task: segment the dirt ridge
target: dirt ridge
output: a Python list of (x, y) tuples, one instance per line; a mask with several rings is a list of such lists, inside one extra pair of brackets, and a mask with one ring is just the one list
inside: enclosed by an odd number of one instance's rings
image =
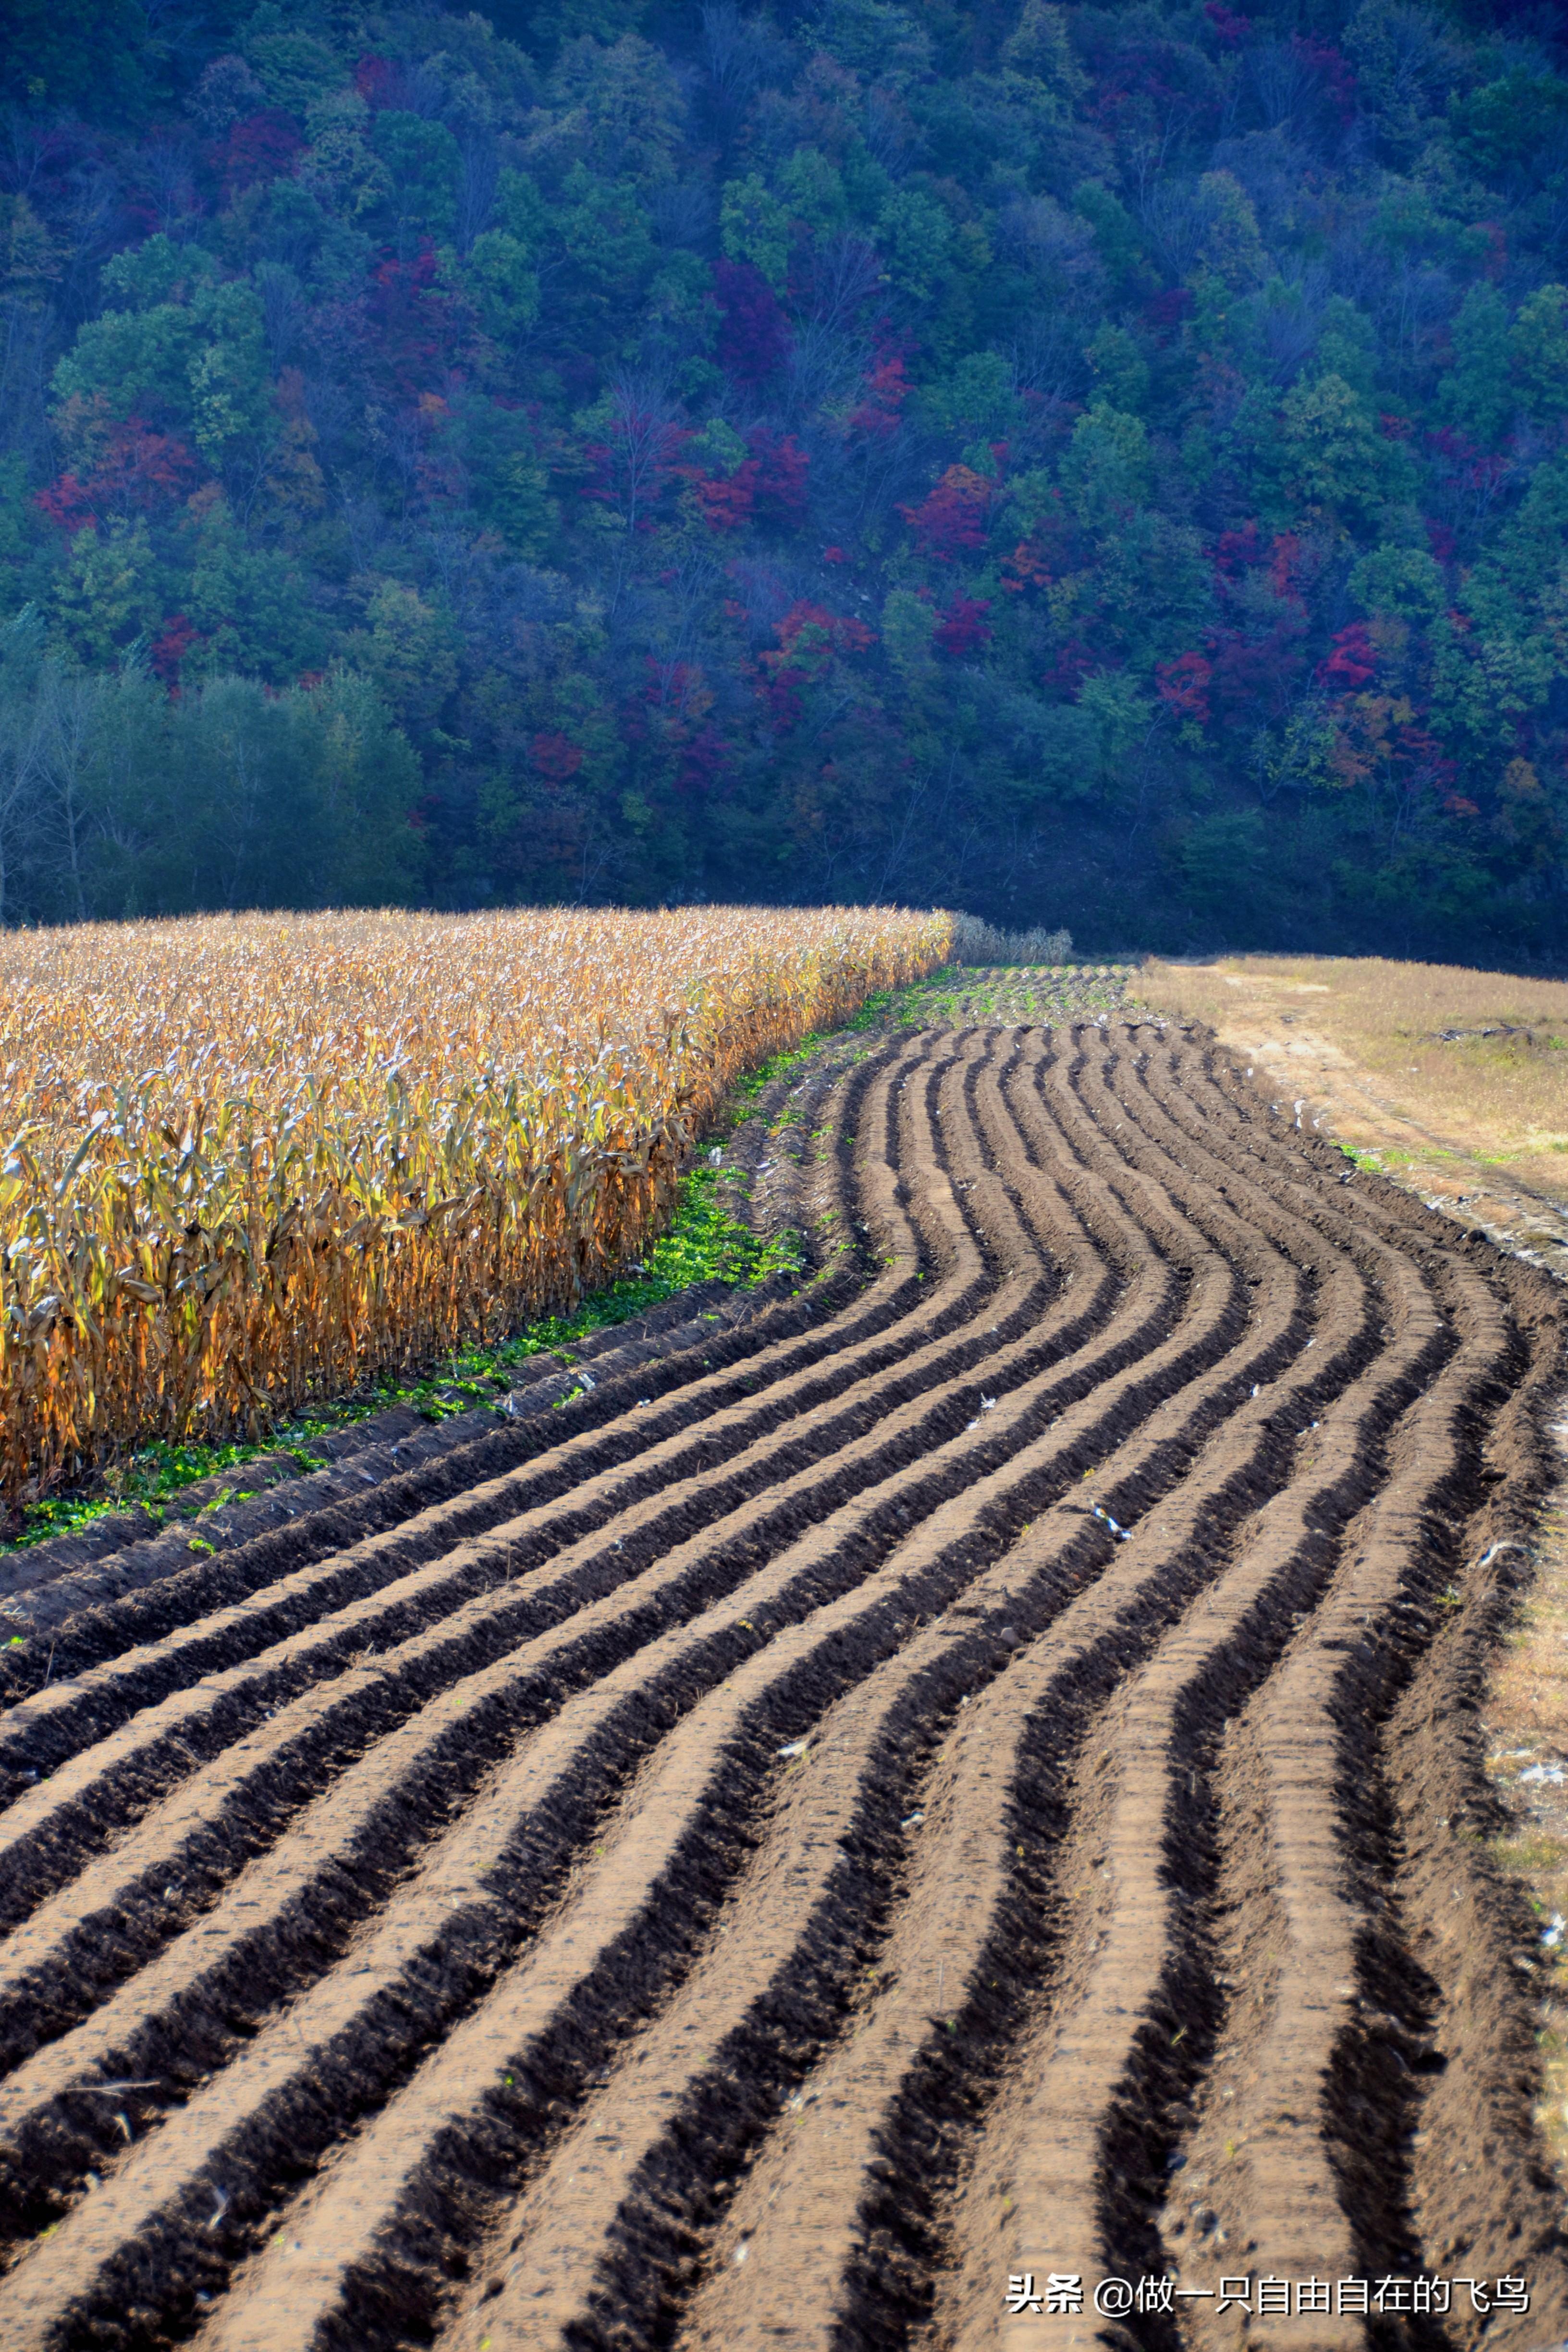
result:
[[(595, 1383), (346, 1490), (322, 1490), (288, 1524), (237, 1518), (220, 1550), (194, 1561), (170, 1532), (53, 1562), (0, 1696), (0, 2341), (20, 2352), (413, 2352), (1023, 2349), (1041, 2323), (1003, 2310), (1009, 2273), (1171, 2273), (1201, 2289), (1235, 2270), (1529, 2273), (1532, 2312), (1373, 2323), (1377, 2344), (1535, 2347), (1568, 2335), (1568, 2258), (1531, 2116), (1534, 2063), (1516, 1915), (1473, 1832), (1488, 1806), (1473, 1711), (1549, 1461), (1540, 1423), (1565, 1355), (1558, 1292), (1271, 1112), (1209, 1041), (1165, 1023), (1102, 1019), (1057, 1030), (996, 1024), (839, 1044), (769, 1093), (731, 1145), (737, 1202), (809, 1233), (814, 1263), (792, 1294), (713, 1306), (597, 1350)], [(1053, 2321), (1063, 2342), (1348, 2348), (1361, 2323), (1204, 2319), (1172, 2315)]]

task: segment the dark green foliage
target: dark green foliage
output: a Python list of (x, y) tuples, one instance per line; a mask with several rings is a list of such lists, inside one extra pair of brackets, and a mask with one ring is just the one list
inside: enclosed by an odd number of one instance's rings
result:
[[(1296, 944), (1559, 961), (1568, 957), (1568, 60), (1547, 11), (1402, 0), (1054, 5), (1050, 0), (836, 0), (758, 13), (616, 0), (516, 0), (488, 14), (242, 0), (157, 15), (13, 4), (5, 16), (11, 122), (0, 205), (0, 615), (28, 614), (5, 658), (0, 832), (6, 919), (270, 901), (900, 898), (961, 904), (1008, 926), (1066, 922), (1087, 946)], [(24, 758), (28, 724), (74, 694), (102, 723), (63, 814), (59, 764)]]

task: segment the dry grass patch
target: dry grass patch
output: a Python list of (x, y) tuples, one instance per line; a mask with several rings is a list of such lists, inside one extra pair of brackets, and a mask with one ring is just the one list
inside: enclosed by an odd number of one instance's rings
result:
[(1302, 1117), (1432, 1202), (1568, 1273), (1568, 983), (1449, 967), (1369, 959), (1293, 959), (1255, 956), (1195, 966), (1150, 961), (1139, 983), (1145, 1000), (1205, 1022)]

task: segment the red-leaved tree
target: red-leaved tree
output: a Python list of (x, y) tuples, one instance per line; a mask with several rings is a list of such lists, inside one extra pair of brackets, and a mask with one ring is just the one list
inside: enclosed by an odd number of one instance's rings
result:
[(932, 642), (941, 650), (953, 656), (961, 656), (971, 652), (992, 639), (994, 633), (984, 616), (990, 609), (989, 600), (976, 600), (961, 593), (954, 596), (942, 618), (933, 632)]
[(1214, 668), (1208, 659), (1198, 651), (1189, 651), (1170, 661), (1156, 664), (1157, 692), (1163, 705), (1179, 718), (1206, 727), (1210, 717), (1210, 688)]
[(995, 491), (991, 480), (963, 463), (947, 467), (941, 478), (918, 506), (900, 505), (899, 511), (908, 523), (921, 552), (943, 562), (983, 546)]

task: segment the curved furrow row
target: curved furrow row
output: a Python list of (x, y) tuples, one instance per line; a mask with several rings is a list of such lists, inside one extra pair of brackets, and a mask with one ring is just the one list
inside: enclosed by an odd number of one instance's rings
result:
[[(921, 1894), (896, 1927), (885, 1959), (890, 1985), (848, 2051), (829, 2063), (785, 2158), (762, 2165), (731, 2221), (747, 2260), (717, 2268), (693, 2315), (691, 2342), (727, 2343), (768, 2278), (771, 2307), (763, 2335), (788, 2326), (784, 2341), (828, 2344), (847, 2326), (884, 2337), (868, 2315), (918, 2309), (922, 2294), (919, 2246), (933, 2179), (952, 2166), (942, 2138), (971, 2121), (977, 2075), (1049, 1958), (1041, 1874), (1063, 1832), (1063, 1784), (1089, 1717), (1180, 1606), (1218, 1571), (1230, 1531), (1288, 1475), (1295, 1427), (1347, 1380), (1370, 1349), (1360, 1285), (1323, 1262), (1317, 1351), (1298, 1356), (1290, 1380), (1262, 1381), (1174, 1494), (1118, 1553), (1114, 1570), (1014, 1664), (993, 1700), (1005, 1730), (993, 1731), (991, 1711), (969, 1717), (942, 1801), (946, 1843), (923, 1828)], [(802, 2297), (788, 2287), (787, 2251), (803, 2229), (830, 2241), (814, 2248), (813, 2291)], [(942, 1976), (942, 2015), (933, 2018), (932, 1969)]]
[[(247, 1835), (258, 1843), (287, 1816), (287, 1799), (355, 1741), (384, 1729), (468, 1671), (456, 1704), (490, 1695), (498, 1676), (474, 1673), (476, 1653), (500, 1654), (516, 1690), (520, 1644), (542, 1626), (566, 1625), (566, 1636), (547, 1647), (554, 1687), (606, 1663), (605, 1612), (574, 1617), (587, 1600), (620, 1591), (618, 1638), (623, 1651), (699, 1594), (714, 1592), (793, 1526), (900, 1465), (923, 1459), (934, 1442), (961, 1429), (977, 1393), (939, 1381), (919, 1406), (886, 1412), (887, 1403), (918, 1383), (920, 1352), (884, 1390), (879, 1435), (841, 1449), (827, 1475), (780, 1479), (721, 1524), (721, 1538), (668, 1547), (667, 1536), (690, 1516), (677, 1505), (647, 1531), (647, 1511), (612, 1522), (613, 1541), (580, 1544), (558, 1558), (553, 1574), (491, 1591), (507, 1558), (500, 1545), (487, 1557), (487, 1591), (424, 1633), (277, 1711), (266, 1728), (226, 1751), (221, 1768), (176, 1790), (0, 1947), (0, 2017), (13, 2050), (58, 2025), (73, 2000), (79, 2011), (179, 1927), (245, 1859)], [(992, 1358), (989, 1378), (1000, 1391), (1082, 1324), (1082, 1315), (1048, 1314), (1035, 1325), (1026, 1349), (1009, 1339), (1021, 1309), (1006, 1298), (1011, 1276), (989, 1299), (990, 1334), (1009, 1340)], [(184, 1734), (226, 1699), (230, 1677), (218, 1677), (139, 1719), (131, 1731), (150, 1742), (166, 1738), (171, 1714)], [(130, 1735), (120, 1736), (109, 1764), (121, 1764)], [(991, 1213), (1003, 1224), (1012, 1216), (1004, 1198)], [(116, 1933), (106, 1937), (102, 1922), (112, 1914)], [(78, 1947), (91, 1957), (74, 1966)]]
[[(143, 2172), (166, 2201), (175, 2142), (190, 2143), (195, 2178), (212, 2165), (209, 2108), (233, 2122), (234, 2074), (249, 2073), (267, 2122), (253, 2125), (294, 2156), (318, 2140), (321, 2126), (293, 2111), (291, 2088), (318, 2108), (331, 2103), (334, 2036), (357, 2079), (395, 2065), (410, 2032), (428, 2034), (431, 2016), (416, 1991), (434, 1992), (439, 2015), (463, 1990), (463, 1974), (495, 1940), (504, 1896), (463, 1906), (455, 1896), (497, 1868), (534, 1893), (550, 1874), (529, 1846), (547, 1845), (563, 1858), (588, 1827), (597, 1804), (662, 1724), (662, 1708), (683, 1711), (773, 1626), (819, 1608), (839, 1581), (852, 1593), (868, 1576), (867, 1509), (858, 1505), (813, 1531), (694, 1622), (652, 1643), (573, 1703), (522, 1751), (378, 1924), (371, 1941), (293, 2008), (286, 2034), (266, 2030), (206, 2099), (201, 2093), (47, 2245), (34, 2250), (14, 2277), (16, 2313), (36, 2307), (40, 2286), (103, 2233)], [(1060, 1484), (1079, 1459), (1103, 1448), (1105, 1428), (1162, 1383), (1173, 1386), (1224, 1342), (1227, 1307), (1215, 1304), (1203, 1331), (1173, 1339), (1117, 1380), (1073, 1381), (1043, 1374), (999, 1404), (984, 1440), (964, 1438), (935, 1452), (926, 1468), (926, 1508), (944, 1491), (960, 1490), (894, 1556), (895, 1565), (861, 1609), (863, 1642), (899, 1626), (900, 1594), (932, 1596), (973, 1572), (971, 1554), (997, 1541), (987, 1522), (998, 1507), (1026, 1513), (1044, 1480)], [(397, 1993), (400, 2016), (374, 2066), (364, 2045), (383, 1982)], [(1148, 1303), (1115, 1351), (1137, 1362), (1150, 1338)], [(1005, 1465), (972, 1486), (965, 1476), (982, 1449)], [(1051, 1407), (1087, 1384), (1089, 1393), (1047, 1433)], [(879, 1551), (902, 1532), (885, 1511)], [(411, 1988), (407, 1960), (417, 1946), (420, 1988)], [(321, 2011), (321, 2030), (313, 2042), (301, 2021)], [(132, 2236), (142, 2234), (152, 2217), (138, 2210)], [(842, 1640), (834, 1627), (821, 1636), (830, 1649)], [(437, 1934), (438, 1960), (420, 1937)], [(340, 2095), (331, 2127), (343, 2119)]]
[[(1270, 1118), (1215, 1054), (1173, 1031), (933, 1031), (815, 1081), (826, 1125), (787, 1181), (830, 1235), (804, 1295), (615, 1377), (581, 1425), (460, 1457), (61, 1625), (67, 1687), (17, 1692), (0, 1733), (0, 2341), (28, 2352), (631, 2352), (1031, 2344), (1040, 2321), (1002, 2310), (1009, 2274), (1178, 2273), (1190, 2288), (1237, 2272), (1533, 2267), (1549, 2333), (1568, 2284), (1528, 2116), (1531, 2065), (1500, 1898), (1465, 1822), (1477, 1767), (1466, 1702), (1502, 1615), (1542, 1457), (1535, 1423), (1562, 1362), (1562, 1318), (1537, 1284)], [(1127, 2327), (1152, 2346), (1232, 2342), (1202, 2302)]]
[[(1430, 1380), (1442, 1393), (1471, 1375), (1427, 1289), (1407, 1261), (1388, 1253), (1384, 1297), (1391, 1331), (1379, 1354), (1308, 1434), (1295, 1478), (1257, 1516), (1233, 1561), (1122, 1690), (1099, 1730), (1088, 1771), (1099, 1784), (1094, 1872), (1080, 1876), (1062, 1985), (1047, 2030), (993, 2118), (983, 2168), (968, 2196), (959, 2340), (990, 2340), (994, 2315), (983, 2313), (982, 2280), (1001, 2257), (1010, 2269), (1156, 2274), (1165, 2267), (1147, 2213), (1213, 2014), (1206, 1934), (1215, 1883), (1211, 1840), (1205, 1835), (1207, 1765), (1226, 1724), (1272, 1668), (1303, 1614), (1315, 1610), (1353, 1517), (1384, 1473), (1390, 1441)], [(1306, 2275), (1338, 2253), (1331, 2184), (1310, 2170), (1294, 2183), (1293, 2229), (1282, 2260), (1317, 2242)], [(977, 2227), (993, 2185), (1008, 2205), (999, 2233)], [(1331, 2003), (1331, 1987), (1314, 1978), (1314, 1998)], [(1000, 2340), (1022, 2340), (1016, 2318)]]
[[(414, 2162), (421, 2116), (433, 2140), (430, 2165), (440, 2173), (440, 2134), (448, 2128), (444, 2101), (453, 2095), (447, 2084), (461, 2085), (468, 2101), (496, 2086), (476, 2064), (475, 2048), (484, 2047), (515, 2077), (539, 2072), (540, 2061), (517, 2054), (521, 2028), (493, 2003), (471, 2020), (471, 2039), (458, 2034), (342, 2167), (332, 2174), (329, 2187), (284, 2226), (279, 2247), (261, 2260), (259, 2283), (237, 2301), (231, 2326), (243, 2329), (238, 2340), (272, 2342), (284, 2326), (288, 2342), (309, 2342), (315, 2327), (327, 2326), (346, 2278), (367, 2266), (364, 2244), (399, 2225), (392, 2211), (374, 2228), (374, 2200), (364, 2181), (384, 2175), (384, 2146), (395, 2147), (406, 2177), (400, 2188), (400, 2203), (425, 2207), (434, 2193), (430, 2176)], [(792, 1687), (802, 1680), (795, 1648), (807, 1642), (815, 1660), (809, 1669), (817, 1706), (849, 1664), (843, 1635), (871, 1622), (868, 1604), (879, 1599), (873, 1580), (843, 1602), (818, 1614), (796, 1636), (780, 1637), (755, 1672), (774, 1688), (773, 1706), (780, 1710), (773, 1733), (789, 1727)], [(938, 1641), (945, 1675), (974, 1675), (1005, 1651), (999, 1635), (998, 1595), (987, 1591), (985, 1574), (963, 1586), (966, 1637), (960, 1645)], [(1047, 1604), (1052, 1589), (1068, 1592), (1102, 1552), (1106, 1539), (1075, 1505), (1054, 1520), (1056, 1558), (1032, 1598), (1025, 1591), (1025, 1615)], [(693, 1754), (729, 1752), (713, 1719), (733, 1717), (745, 1729), (749, 1675), (737, 1675), (702, 1707), (674, 1746), (689, 1739)], [(1137, 1469), (1149, 1475), (1170, 1445), (1158, 1423), (1167, 1420), (1173, 1430), (1191, 1416), (1185, 1402), (1178, 1413), (1158, 1412), (1139, 1447)], [(617, 1906), (630, 1906), (634, 1893), (623, 1861), (605, 1861), (605, 1876)], [(894, 1636), (909, 1623), (908, 1551), (893, 1562), (903, 1618), (890, 1621)], [(1271, 1362), (1282, 1341), (1275, 1331), (1244, 1369), (1250, 1371)], [(574, 1906), (563, 1922), (582, 1962), (583, 1912)], [(905, 1677), (901, 1661), (898, 1672), (876, 1677), (893, 1706)], [(944, 1527), (934, 1524), (924, 1547), (936, 1564), (942, 1564)], [(366, 2341), (367, 2314), (356, 2302), (351, 2328), (355, 2341)], [(656, 1814), (673, 1811), (666, 1792), (642, 1801)], [(723, 1785), (726, 1802), (732, 1806), (737, 1771), (731, 1758)], [(645, 1921), (637, 1935), (638, 1948), (645, 1953), (658, 1946)], [(1227, 1382), (1234, 1394), (1244, 1394), (1247, 1384), (1234, 1369)], [(536, 1965), (531, 1959), (520, 1973), (520, 1983), (533, 1983)], [(1134, 1492), (1133, 1464), (1127, 1464), (1127, 1489)], [(915, 1687), (921, 1686), (923, 1666), (915, 1660)], [(1035, 1530), (1042, 1544), (1048, 1514)], [(494, 2175), (497, 2159), (486, 2161), (487, 2178)], [(920, 1652), (931, 1645), (928, 1637), (912, 1644)], [(520, 1990), (513, 2000), (525, 2009), (527, 1997)], [(945, 1546), (950, 1566), (955, 1547)], [(670, 1766), (689, 1775), (690, 1766)]]
[[(1510, 1565), (1527, 1557), (1528, 1497), (1545, 1482), (1541, 1422), (1563, 1379), (1563, 1308), (1545, 1283), (1454, 1244), (1451, 1229), (1389, 1191), (1375, 1204), (1381, 1228), (1431, 1249), (1458, 1325), (1472, 1373), (1468, 1392), (1422, 1401), (1404, 1465), (1365, 1515), (1352, 1570), (1244, 1732), (1245, 1810), (1257, 1814), (1258, 1784), (1269, 1793), (1269, 1877), (1313, 1892), (1282, 1921), (1267, 1970), (1238, 1946), (1227, 1972), (1249, 1984), (1250, 2001), (1221, 2040), (1225, 2063), (1261, 2069), (1257, 2124), (1268, 2189), (1228, 2180), (1212, 2163), (1213, 2119), (1202, 2114), (1190, 2160), (1195, 2189), (1171, 2214), (1172, 2231), (1229, 2240), (1240, 2187), (1248, 2233), (1285, 2234), (1277, 2179), (1331, 2166), (1363, 2267), (1447, 2270), (1489, 2248), (1542, 2284), (1531, 2315), (1491, 2324), (1532, 2343), (1568, 2325), (1568, 2289), (1549, 2258), (1561, 2242), (1557, 2200), (1531, 2139), (1531, 2024), (1512, 1972), (1521, 1927), (1470, 1829), (1483, 1788), (1474, 1713), (1481, 1665), (1506, 1612)], [(1331, 1944), (1350, 2001), (1292, 2015), (1292, 1995)], [(1323, 2148), (1307, 2158), (1300, 2144), (1318, 2131)], [(1234, 2138), (1234, 2093), (1223, 2137)]]

